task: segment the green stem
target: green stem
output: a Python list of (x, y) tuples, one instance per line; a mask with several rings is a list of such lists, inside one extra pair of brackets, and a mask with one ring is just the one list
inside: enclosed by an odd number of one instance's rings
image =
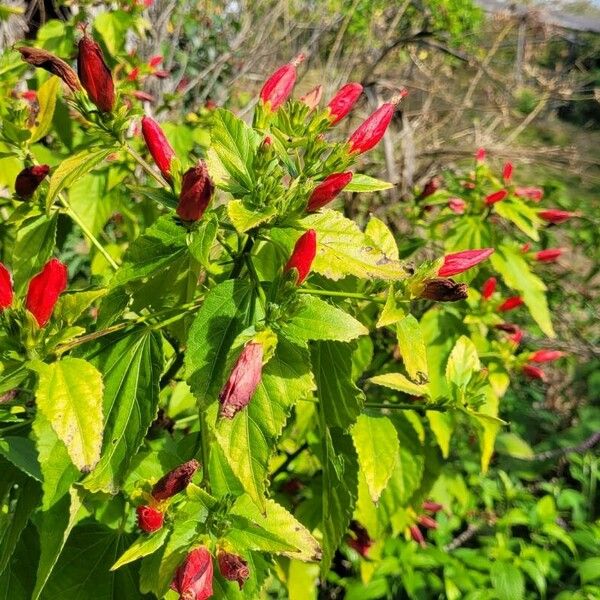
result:
[(246, 255), (246, 264), (258, 294), (258, 296), (264, 309), (266, 309), (267, 303), (266, 296), (261, 284), (256, 270), (250, 255)]
[(396, 403), (392, 404), (386, 403), (365, 403), (365, 408), (374, 409), (406, 410), (414, 410), (424, 412), (430, 411), (445, 412), (449, 410), (447, 406), (417, 404), (401, 403)]
[(152, 177), (158, 182), (161, 187), (169, 187), (167, 182), (159, 175), (155, 171), (136, 151), (127, 144), (123, 144), (123, 148), (142, 168), (146, 173)]
[(313, 289), (301, 288), (298, 289), (298, 293), (320, 296), (337, 297), (352, 299), (357, 299), (381, 304), (385, 304), (386, 300), (385, 299), (366, 295), (359, 293)]
[(239, 275), (244, 264), (245, 260), (245, 255), (249, 254), (254, 244), (254, 236), (248, 236), (244, 246), (236, 259), (235, 263), (230, 275), (229, 279), (236, 279)]
[(65, 198), (61, 195), (58, 196), (60, 202), (73, 221), (80, 227), (84, 234), (103, 256), (114, 270), (118, 270), (119, 266), (108, 252), (75, 212)]

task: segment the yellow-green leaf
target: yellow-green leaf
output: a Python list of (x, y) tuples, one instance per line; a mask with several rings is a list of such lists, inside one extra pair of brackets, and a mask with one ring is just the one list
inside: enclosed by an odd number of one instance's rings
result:
[(429, 388), (427, 384), (417, 384), (411, 381), (402, 374), (400, 373), (388, 373), (376, 376), (369, 379), (370, 382), (379, 385), (405, 393), (414, 396), (428, 396)]
[(410, 378), (417, 383), (421, 384), (428, 382), (428, 368), (425, 344), (419, 323), (414, 316), (409, 314), (397, 323), (396, 330), (399, 350), (406, 369)]
[(32, 131), (30, 142), (33, 143), (44, 137), (49, 131), (51, 126), (56, 104), (58, 92), (60, 88), (60, 79), (56, 76), (52, 76), (41, 85), (38, 91), (37, 96), (39, 107), (39, 111), (36, 117), (36, 124)]

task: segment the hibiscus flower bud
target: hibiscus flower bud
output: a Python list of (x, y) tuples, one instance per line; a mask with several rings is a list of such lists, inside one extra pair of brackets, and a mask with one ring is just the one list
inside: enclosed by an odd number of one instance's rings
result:
[(132, 95), (137, 99), (144, 102), (153, 102), (155, 101), (155, 97), (148, 93), (140, 90), (133, 90)]
[(486, 156), (486, 150), (481, 147), (477, 149), (475, 154), (475, 158), (477, 162), (482, 162), (485, 160)]
[(490, 194), (485, 197), (485, 205), (491, 205), (503, 200), (507, 197), (508, 193), (507, 190), (504, 189)]
[(198, 221), (204, 213), (211, 199), (214, 190), (214, 186), (207, 169), (204, 161), (199, 161), (196, 165), (184, 173), (182, 180), (182, 186), (177, 211), (178, 216), (185, 221)]
[(362, 556), (366, 557), (370, 548), (374, 542), (370, 537), (367, 530), (357, 521), (353, 520), (350, 524), (351, 535), (347, 538), (347, 544)]
[(411, 538), (416, 542), (423, 548), (427, 546), (423, 535), (421, 531), (417, 525), (413, 525), (409, 527)]
[(244, 347), (233, 368), (228, 379), (219, 395), (219, 400), (221, 405), (219, 416), (231, 419), (249, 403), (261, 379), (263, 354), (263, 347), (260, 343), (250, 342)]
[(150, 506), (143, 505), (137, 507), (136, 511), (137, 513), (137, 519), (139, 528), (146, 533), (151, 533), (162, 528), (164, 519), (163, 513), (156, 509)]
[(307, 212), (315, 212), (333, 200), (350, 182), (353, 176), (353, 172), (344, 172), (331, 174), (315, 187), (308, 201), (307, 208)]
[(441, 278), (434, 278), (423, 281), (423, 289), (419, 295), (422, 298), (437, 301), (448, 302), (452, 302), (466, 299), (468, 295), (468, 286), (464, 283), (457, 283), (451, 279)]
[(513, 172), (514, 171), (513, 164), (510, 162), (506, 162), (504, 165), (502, 175), (504, 181), (508, 184), (512, 178)]
[(0, 262), (0, 311), (11, 306), (13, 299), (13, 291), (12, 278), (10, 273), (6, 267)]
[(322, 97), (323, 89), (323, 85), (318, 85), (306, 94), (300, 98), (300, 101), (306, 105), (310, 110), (314, 110), (318, 105)]
[(514, 189), (517, 196), (538, 202), (543, 198), (543, 190), (538, 187), (518, 187)]
[(549, 223), (558, 224), (562, 223), (571, 218), (579, 216), (579, 214), (575, 212), (566, 211), (557, 209), (545, 209), (547, 210), (538, 211), (538, 216)]
[(473, 267), (486, 259), (494, 252), (494, 248), (485, 248), (483, 249), (467, 250), (449, 254), (444, 257), (444, 263), (437, 273), (441, 277), (449, 277), (463, 272)]
[(241, 557), (222, 550), (219, 553), (217, 558), (220, 572), (224, 578), (230, 581), (237, 581), (240, 589), (242, 589), (246, 579), (251, 575), (246, 561)]
[(507, 299), (498, 307), (498, 311), (502, 312), (506, 312), (517, 308), (524, 304), (523, 298), (519, 296), (512, 296)]
[(418, 197), (418, 199), (423, 199), (428, 197), (435, 193), (439, 189), (441, 185), (441, 178), (438, 176), (434, 176), (425, 184), (421, 193)]
[(175, 153), (159, 124), (153, 119), (145, 115), (142, 119), (142, 134), (149, 151), (155, 163), (163, 175), (167, 180), (171, 179), (170, 171), (171, 161), (175, 157)]
[(185, 489), (190, 482), (193, 476), (200, 466), (200, 464), (197, 460), (193, 459), (182, 464), (169, 472), (160, 479), (153, 487), (151, 492), (154, 499), (159, 501), (168, 499)]
[(547, 349), (543, 349), (533, 352), (532, 354), (528, 359), (528, 361), (533, 362), (542, 363), (549, 362), (557, 360), (566, 355), (566, 353), (562, 351)]
[(418, 518), (418, 523), (427, 529), (437, 529), (438, 527), (438, 523), (432, 517), (425, 515), (420, 515)]
[(57, 301), (60, 295), (67, 287), (67, 267), (57, 259), (53, 258), (43, 267), (42, 271), (33, 277), (30, 281), (26, 298), (26, 308), (35, 318), (39, 326), (42, 327), (47, 323), (51, 316)]
[(522, 368), (523, 373), (528, 377), (532, 379), (538, 379), (544, 381), (546, 377), (544, 371), (540, 368), (529, 364), (525, 364)]
[(509, 335), (509, 340), (515, 344), (518, 345), (520, 344), (522, 340), (524, 335), (524, 331), (522, 329), (518, 328), (513, 334)]
[(208, 600), (213, 594), (212, 584), (213, 574), (213, 569), (212, 558), (206, 547), (200, 547), (191, 551), (177, 570), (170, 586), (173, 590), (180, 594), (180, 600)]
[(443, 509), (443, 505), (442, 504), (431, 501), (424, 501), (421, 506), (422, 506), (423, 510), (434, 514), (442, 510)]
[(47, 51), (36, 48), (22, 47), (17, 49), (21, 53), (23, 61), (35, 67), (41, 68), (57, 76), (74, 92), (82, 88), (79, 79), (74, 69), (61, 59)]
[(497, 281), (495, 277), (491, 277), (485, 281), (482, 287), (482, 298), (487, 300), (494, 294), (497, 285)]
[(111, 72), (105, 62), (101, 48), (90, 36), (84, 35), (80, 40), (78, 46), (79, 51), (77, 62), (77, 66), (79, 78), (90, 99), (97, 107), (101, 112), (112, 112), (115, 101), (115, 90)]
[(151, 69), (153, 69), (157, 67), (163, 61), (163, 57), (160, 55), (153, 55), (149, 60), (148, 64)]
[(340, 89), (330, 101), (327, 106), (329, 113), (329, 117), (331, 126), (335, 125), (349, 113), (359, 98), (363, 90), (363, 86), (361, 84), (353, 82), (345, 85)]
[(304, 61), (305, 56), (301, 53), (291, 62), (281, 67), (270, 76), (264, 84), (259, 96), (263, 104), (271, 111), (276, 111), (289, 97), (295, 84), (297, 73), (296, 67)]
[(50, 169), (49, 165), (43, 164), (45, 165), (37, 165), (24, 168), (17, 176), (15, 182), (15, 191), (18, 196), (24, 199), (30, 198), (34, 193), (44, 179), (48, 174)]
[(534, 256), (535, 260), (542, 262), (553, 262), (557, 260), (561, 256), (565, 250), (562, 248), (552, 248), (550, 249), (542, 250), (535, 253)]
[(527, 243), (524, 243), (521, 247), (521, 251), (522, 253), (526, 253), (530, 251), (531, 247), (531, 245), (528, 241)]
[(456, 214), (464, 214), (466, 207), (466, 203), (463, 199), (459, 198), (450, 198), (448, 201), (448, 207)]
[(310, 229), (305, 232), (297, 241), (290, 257), (284, 268), (284, 273), (288, 272), (292, 269), (296, 269), (298, 274), (296, 282), (297, 287), (301, 285), (310, 272), (311, 267), (316, 254), (316, 230)]

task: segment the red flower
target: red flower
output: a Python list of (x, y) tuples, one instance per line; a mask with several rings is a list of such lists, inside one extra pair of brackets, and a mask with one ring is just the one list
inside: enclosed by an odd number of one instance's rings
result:
[(578, 213), (556, 209), (547, 209), (538, 212), (538, 216), (544, 220), (551, 223), (559, 224), (573, 217), (579, 216)]
[(39, 326), (42, 327), (47, 323), (51, 316), (57, 301), (60, 295), (67, 287), (67, 267), (54, 257), (43, 267), (42, 271), (33, 277), (30, 281), (26, 298), (26, 308), (35, 318)]
[(370, 537), (367, 530), (357, 521), (353, 520), (350, 524), (350, 530), (353, 535), (350, 535), (347, 539), (347, 544), (362, 556), (366, 557), (370, 548), (374, 542)]
[(513, 296), (505, 300), (498, 308), (499, 312), (504, 312), (512, 310), (524, 304), (523, 298), (519, 296)]
[(206, 547), (200, 547), (191, 551), (187, 556), (184, 562), (179, 566), (171, 583), (171, 588), (180, 594), (180, 600), (206, 600), (212, 596), (213, 592), (212, 586), (213, 570), (212, 558)]
[(305, 56), (301, 53), (291, 62), (281, 67), (270, 76), (264, 84), (260, 94), (260, 99), (270, 110), (274, 111), (278, 109), (289, 97), (295, 84), (297, 74), (296, 67), (304, 61)]
[(491, 277), (483, 284), (482, 291), (482, 296), (486, 301), (493, 295), (496, 289), (497, 285), (497, 281), (495, 277)]
[(0, 310), (2, 310), (12, 305), (13, 298), (13, 293), (12, 278), (10, 273), (4, 265), (0, 262)]
[(516, 187), (515, 190), (515, 194), (520, 197), (532, 200), (538, 202), (543, 198), (543, 190), (538, 187)]
[(490, 194), (485, 197), (485, 205), (491, 205), (503, 200), (507, 197), (508, 193), (507, 190), (504, 189)]
[(240, 589), (242, 589), (246, 579), (251, 575), (246, 561), (241, 557), (237, 555), (229, 553), (225, 551), (220, 551), (217, 558), (220, 572), (225, 579), (232, 581), (237, 581)]
[(261, 380), (263, 353), (263, 348), (260, 343), (250, 342), (244, 347), (233, 368), (228, 379), (219, 395), (219, 400), (221, 405), (219, 416), (231, 419), (249, 403)]
[(425, 515), (420, 515), (418, 518), (418, 523), (427, 529), (437, 529), (438, 527), (438, 523), (434, 519), (429, 516)]
[(448, 201), (448, 206), (454, 213), (459, 214), (464, 214), (466, 206), (466, 202), (460, 198), (450, 198)]
[(310, 110), (314, 110), (318, 105), (322, 97), (323, 89), (323, 85), (318, 85), (306, 94), (300, 98), (300, 101), (309, 107)]
[(162, 528), (164, 519), (163, 513), (150, 506), (141, 505), (136, 508), (138, 524), (139, 528), (146, 533), (151, 533)]
[(494, 252), (493, 248), (468, 250), (449, 254), (444, 257), (444, 263), (437, 273), (442, 277), (449, 277), (463, 272), (471, 268), (481, 262), (485, 260)]
[(424, 501), (422, 504), (423, 511), (424, 510), (431, 513), (436, 513), (442, 510), (443, 509), (443, 505), (442, 504), (431, 501)]
[(344, 172), (331, 174), (315, 187), (308, 201), (307, 208), (307, 212), (315, 212), (333, 200), (350, 182), (353, 176), (353, 172)]
[(362, 92), (363, 86), (358, 83), (348, 83), (341, 88), (330, 101), (328, 105), (330, 116), (330, 122), (332, 126), (336, 124), (348, 114), (356, 103)]
[(350, 145), (349, 152), (361, 154), (371, 149), (378, 144), (383, 137), (391, 121), (394, 114), (397, 102), (390, 102), (385, 103), (374, 112), (358, 127), (350, 137), (348, 141)]
[(485, 149), (480, 147), (481, 148), (478, 148), (475, 154), (475, 158), (477, 162), (482, 162), (484, 161), (486, 157), (486, 153)]
[(427, 546), (423, 535), (421, 531), (417, 525), (413, 525), (409, 527), (411, 538), (423, 548)]
[(24, 168), (17, 176), (15, 182), (15, 191), (18, 196), (25, 199), (30, 198), (41, 183), (48, 174), (50, 169), (48, 165), (44, 164)]
[(106, 64), (104, 58), (101, 48), (93, 39), (86, 35), (84, 35), (79, 42), (78, 46), (79, 50), (77, 62), (77, 66), (79, 78), (91, 101), (103, 112), (111, 112), (114, 106), (115, 98), (114, 84), (110, 70)]
[(523, 373), (528, 377), (532, 379), (538, 379), (544, 381), (546, 376), (543, 370), (538, 367), (531, 365), (525, 364), (522, 368)]
[(184, 463), (172, 470), (161, 478), (152, 488), (152, 495), (154, 499), (159, 501), (168, 499), (185, 489), (191, 480), (194, 474), (201, 465), (197, 460), (193, 459)]
[(297, 286), (301, 285), (310, 272), (311, 267), (316, 254), (316, 230), (310, 229), (305, 232), (297, 241), (290, 257), (284, 268), (284, 274), (292, 269), (296, 269), (298, 273), (296, 283)]
[(502, 176), (505, 183), (509, 183), (512, 177), (513, 173), (513, 164), (510, 162), (506, 162), (503, 168)]
[(156, 164), (163, 175), (166, 179), (170, 180), (170, 168), (171, 162), (175, 155), (174, 151), (158, 123), (148, 116), (142, 117), (142, 133), (147, 146)]
[(534, 352), (528, 359), (531, 362), (543, 363), (557, 360), (566, 355), (566, 353), (561, 351), (548, 349), (542, 349)]
[(535, 260), (542, 262), (552, 262), (556, 260), (563, 254), (564, 250), (563, 248), (552, 248), (550, 249), (542, 250), (535, 253)]
[(208, 173), (205, 162), (201, 160), (193, 167), (184, 173), (179, 201), (177, 208), (177, 213), (182, 220), (187, 221), (198, 221), (204, 213), (211, 199), (214, 189), (213, 183)]

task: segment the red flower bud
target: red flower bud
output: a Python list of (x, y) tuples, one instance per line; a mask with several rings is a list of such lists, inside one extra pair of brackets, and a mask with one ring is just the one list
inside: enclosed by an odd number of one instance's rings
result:
[(187, 487), (200, 464), (197, 460), (193, 459), (184, 463), (172, 470), (161, 478), (153, 487), (151, 492), (154, 499), (159, 501), (167, 499), (175, 495), (183, 490)]
[(199, 161), (196, 165), (184, 173), (182, 180), (182, 186), (179, 201), (177, 208), (177, 213), (182, 220), (187, 221), (198, 221), (204, 213), (211, 199), (214, 189), (213, 183), (209, 175), (204, 161)]
[(260, 99), (271, 111), (275, 111), (289, 98), (295, 83), (297, 75), (296, 67), (305, 59), (304, 55), (300, 54), (291, 62), (281, 67), (270, 76), (264, 84), (260, 94)]
[(544, 371), (538, 367), (531, 365), (525, 364), (522, 368), (523, 373), (528, 377), (532, 379), (538, 379), (544, 381), (546, 377)]
[(499, 330), (503, 331), (507, 333), (513, 334), (520, 330), (518, 325), (511, 323), (499, 323), (501, 324), (496, 324), (494, 327)]
[(310, 272), (311, 266), (316, 254), (316, 230), (310, 229), (305, 232), (297, 241), (290, 257), (284, 268), (284, 274), (292, 269), (296, 269), (298, 273), (296, 284), (298, 286), (302, 284)]
[(331, 174), (315, 187), (308, 201), (307, 208), (307, 212), (315, 212), (330, 202), (342, 191), (345, 186), (349, 184), (353, 176), (353, 172), (344, 172)]
[(37, 92), (34, 90), (26, 90), (20, 94), (20, 97), (27, 101), (31, 103), (33, 103), (37, 102)]
[(435, 176), (430, 179), (425, 185), (421, 193), (418, 198), (423, 199), (430, 196), (436, 192), (440, 188), (441, 184), (441, 180), (439, 176)]
[(520, 197), (524, 198), (538, 202), (543, 198), (543, 189), (536, 187), (516, 187), (515, 190), (515, 194)]
[(509, 340), (513, 342), (514, 344), (518, 345), (520, 344), (522, 340), (524, 335), (524, 331), (519, 328), (516, 332), (509, 336)]
[(24, 168), (17, 176), (15, 182), (15, 191), (18, 196), (25, 199), (30, 198), (46, 176), (48, 175), (50, 168), (49, 166), (44, 164)]
[(153, 71), (152, 75), (160, 79), (164, 79), (168, 77), (170, 75), (169, 71), (163, 70), (156, 70), (154, 71)]
[(422, 515), (418, 517), (418, 521), (420, 525), (421, 525), (427, 529), (437, 529), (438, 525), (437, 521), (436, 521), (432, 518), (426, 515)]
[(21, 54), (24, 61), (33, 66), (41, 68), (57, 76), (74, 92), (82, 88), (78, 77), (74, 70), (66, 62), (47, 51), (36, 48), (22, 47), (17, 49)]
[(187, 556), (183, 563), (179, 566), (171, 583), (171, 588), (180, 594), (180, 600), (207, 600), (212, 596), (213, 592), (212, 586), (213, 570), (212, 558), (206, 547), (200, 547), (191, 551)]
[(349, 536), (346, 543), (362, 556), (366, 557), (370, 548), (374, 542), (370, 537), (367, 530), (357, 521), (353, 520), (350, 524), (350, 530), (353, 535)]
[(544, 220), (550, 223), (559, 224), (573, 217), (579, 216), (578, 213), (556, 209), (547, 209), (538, 212), (538, 216)]
[(12, 305), (13, 298), (13, 293), (12, 278), (10, 273), (4, 265), (0, 262), (0, 310), (2, 310)]
[(141, 101), (153, 102), (155, 101), (155, 97), (148, 93), (140, 90), (137, 90), (133, 91), (133, 96), (137, 99)]
[(557, 360), (566, 355), (566, 353), (562, 351), (547, 349), (542, 349), (534, 352), (528, 359), (531, 362), (543, 363)]
[(150, 506), (146, 506), (138, 506), (136, 510), (138, 523), (139, 528), (146, 533), (151, 533), (162, 528), (164, 519), (163, 513), (156, 509)]
[(466, 207), (466, 203), (463, 199), (459, 198), (450, 198), (448, 201), (448, 206), (454, 213), (459, 214), (464, 214)]
[(555, 261), (562, 255), (565, 250), (562, 248), (552, 248), (550, 249), (542, 250), (535, 253), (535, 260), (542, 262), (551, 262)]
[(35, 318), (39, 326), (42, 327), (47, 323), (51, 316), (57, 301), (60, 295), (67, 287), (67, 267), (57, 259), (53, 258), (43, 267), (42, 271), (33, 277), (30, 281), (26, 298), (26, 308)]
[(90, 99), (98, 108), (101, 112), (111, 112), (114, 106), (115, 98), (115, 90), (111, 72), (105, 62), (101, 48), (91, 37), (84, 35), (79, 42), (78, 46), (79, 50), (77, 62), (77, 66), (79, 78)]
[(219, 395), (219, 400), (221, 405), (219, 416), (231, 419), (249, 403), (261, 379), (263, 354), (263, 348), (260, 343), (250, 342), (245, 346), (237, 360), (228, 379)]
[(128, 75), (128, 77), (127, 77), (129, 81), (135, 81), (138, 79), (139, 75), (139, 67), (134, 67)]
[(498, 307), (498, 311), (502, 312), (506, 312), (514, 309), (524, 304), (523, 298), (519, 296), (514, 296), (507, 299)]
[(246, 561), (241, 557), (237, 555), (229, 553), (225, 551), (220, 551), (218, 555), (218, 564), (221, 575), (226, 579), (232, 581), (237, 581), (240, 589), (242, 589), (246, 579), (251, 575)]
[(361, 154), (371, 149), (378, 144), (383, 137), (391, 121), (395, 111), (396, 106), (392, 103), (385, 103), (369, 116), (354, 132), (350, 137), (348, 141), (350, 145), (349, 152)]
[(449, 277), (463, 272), (471, 268), (481, 262), (485, 260), (494, 252), (493, 248), (468, 250), (449, 254), (444, 257), (444, 263), (437, 273), (441, 277)]
[(481, 147), (477, 149), (475, 154), (475, 158), (477, 162), (482, 162), (485, 160), (486, 156), (486, 151), (485, 149)]
[(310, 110), (314, 110), (319, 104), (322, 97), (323, 89), (322, 85), (318, 85), (306, 94), (300, 98), (300, 101), (309, 107)]
[(531, 245), (528, 241), (527, 243), (524, 243), (521, 247), (521, 252), (523, 253), (527, 253), (531, 249)]
[(170, 180), (170, 167), (172, 159), (175, 157), (175, 153), (161, 128), (157, 122), (148, 116), (142, 117), (142, 133), (147, 146), (155, 162), (162, 174), (166, 179)]
[(149, 63), (148, 63), (150, 68), (154, 68), (158, 66), (162, 62), (163, 58), (161, 55), (154, 55), (149, 59)]
[(413, 525), (409, 527), (411, 538), (423, 548), (427, 546), (423, 535), (421, 531), (417, 525)]
[(497, 202), (501, 201), (507, 197), (508, 193), (505, 189), (495, 192), (490, 194), (485, 197), (485, 205), (491, 205)]
[(441, 278), (432, 278), (424, 281), (422, 290), (419, 297), (436, 301), (451, 302), (462, 300), (467, 298), (468, 294), (468, 286), (464, 283), (457, 283), (451, 279)]
[(356, 103), (362, 92), (363, 86), (358, 83), (350, 83), (343, 86), (330, 101), (328, 104), (330, 123), (332, 126), (336, 124), (348, 114)]
[(482, 295), (483, 299), (487, 300), (494, 294), (497, 285), (497, 281), (495, 277), (491, 277), (483, 284), (482, 291)]
[(512, 177), (513, 173), (513, 164), (510, 162), (506, 162), (503, 168), (502, 176), (505, 183), (509, 183)]
[(431, 501), (424, 501), (422, 504), (423, 511), (424, 510), (431, 513), (436, 513), (442, 510), (443, 509), (443, 505), (442, 504)]

